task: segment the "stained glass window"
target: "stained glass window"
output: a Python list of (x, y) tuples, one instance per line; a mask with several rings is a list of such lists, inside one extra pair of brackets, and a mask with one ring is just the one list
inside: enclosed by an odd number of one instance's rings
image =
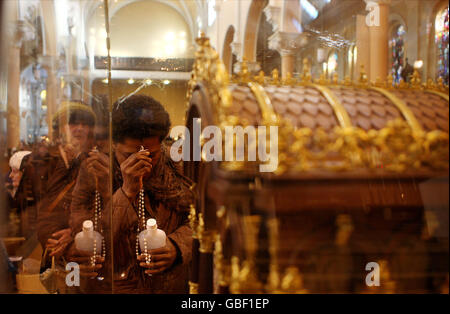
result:
[(443, 78), (445, 84), (449, 85), (449, 21), (449, 7), (447, 7), (438, 14), (436, 18), (435, 27), (435, 38), (437, 49), (437, 78)]
[(403, 70), (405, 66), (404, 61), (404, 55), (405, 53), (404, 44), (405, 26), (401, 25), (396, 27), (393, 34), (392, 38), (390, 41), (391, 58), (392, 62), (391, 67), (391, 73), (393, 74), (395, 83), (398, 83), (402, 77), (401, 75)]

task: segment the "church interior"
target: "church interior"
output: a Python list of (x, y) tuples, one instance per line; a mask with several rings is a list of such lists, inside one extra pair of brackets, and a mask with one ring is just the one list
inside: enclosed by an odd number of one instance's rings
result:
[[(201, 129), (215, 125), (221, 130), (231, 127), (277, 127), (276, 167), (274, 171), (260, 172), (268, 158), (207, 161), (204, 152), (200, 159), (184, 160), (182, 173), (191, 180), (196, 199), (189, 207), (189, 226), (192, 231), (192, 250), (185, 293), (256, 294), (350, 293), (355, 294), (416, 293), (448, 293), (449, 281), (449, 3), (443, 0), (12, 0), (0, 2), (1, 59), (0, 64), (0, 167), (3, 180), (0, 198), (0, 235), (10, 270), (0, 270), (0, 293), (48, 293), (39, 278), (45, 249), (35, 238), (37, 213), (8, 200), (12, 155), (23, 150), (38, 155), (56, 142), (59, 135), (52, 126), (53, 118), (67, 101), (80, 101), (93, 111), (109, 148), (113, 148), (111, 115), (114, 104), (137, 94), (150, 96), (161, 103), (170, 116), (171, 126), (186, 126), (192, 147), (197, 122), (201, 121)], [(237, 147), (239, 142), (222, 140), (219, 148)], [(249, 139), (243, 145), (243, 151), (249, 151), (257, 145)], [(202, 136), (200, 145), (205, 146), (209, 137)], [(113, 280), (109, 290), (116, 292)], [(181, 134), (172, 140), (186, 139)]]

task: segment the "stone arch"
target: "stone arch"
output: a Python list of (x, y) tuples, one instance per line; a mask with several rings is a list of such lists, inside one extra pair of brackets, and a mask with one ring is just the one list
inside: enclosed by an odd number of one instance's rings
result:
[(260, 19), (263, 10), (269, 1), (266, 0), (253, 0), (250, 6), (248, 13), (244, 36), (243, 45), (243, 58), (247, 60), (252, 62), (256, 61), (257, 36), (259, 27)]
[(389, 33), (390, 35), (397, 26), (402, 25), (405, 27), (405, 31), (408, 32), (408, 26), (404, 18), (400, 14), (396, 13), (392, 13), (389, 17)]
[(232, 72), (232, 58), (233, 60), (231, 44), (233, 41), (235, 33), (235, 29), (231, 24), (228, 28), (226, 33), (222, 51), (222, 59), (229, 74), (233, 73)]

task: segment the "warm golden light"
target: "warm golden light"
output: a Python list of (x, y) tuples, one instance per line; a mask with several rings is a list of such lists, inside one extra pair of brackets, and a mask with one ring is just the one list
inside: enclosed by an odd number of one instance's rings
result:
[(46, 90), (42, 90), (40, 94), (41, 100), (44, 101), (45, 101), (47, 96), (47, 92)]
[(423, 62), (422, 60), (418, 60), (414, 62), (414, 68), (417, 69), (421, 69), (423, 66)]

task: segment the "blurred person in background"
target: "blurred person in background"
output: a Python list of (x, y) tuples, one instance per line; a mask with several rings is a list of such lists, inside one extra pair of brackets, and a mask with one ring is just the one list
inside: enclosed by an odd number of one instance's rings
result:
[[(55, 140), (48, 148), (48, 152), (44, 158), (34, 158), (34, 164), (31, 168), (36, 185), (40, 190), (36, 192), (39, 196), (37, 236), (43, 248), (46, 265), (50, 268), (51, 262), (51, 257), (55, 257), (59, 266), (65, 268), (60, 259), (65, 249), (73, 240), (69, 226), (70, 206), (73, 188), (75, 184), (81, 164), (87, 157), (94, 144), (94, 130), (96, 119), (94, 111), (88, 106), (80, 102), (75, 101), (62, 103), (61, 109), (55, 114), (52, 120), (53, 133)], [(58, 278), (64, 281), (58, 287), (59, 292), (64, 293), (66, 286), (63, 278)]]
[[(30, 194), (30, 184), (26, 177), (24, 179), (24, 171), (27, 166), (31, 151), (18, 151), (12, 155), (9, 161), (10, 171), (8, 177), (9, 181), (6, 184), (6, 191), (8, 192), (6, 198), (9, 211), (9, 216), (10, 224), (8, 232), (8, 236), (22, 236), (26, 238), (29, 238), (35, 229), (37, 216), (35, 204), (31, 195)], [(14, 223), (16, 220), (20, 221), (18, 225)]]

